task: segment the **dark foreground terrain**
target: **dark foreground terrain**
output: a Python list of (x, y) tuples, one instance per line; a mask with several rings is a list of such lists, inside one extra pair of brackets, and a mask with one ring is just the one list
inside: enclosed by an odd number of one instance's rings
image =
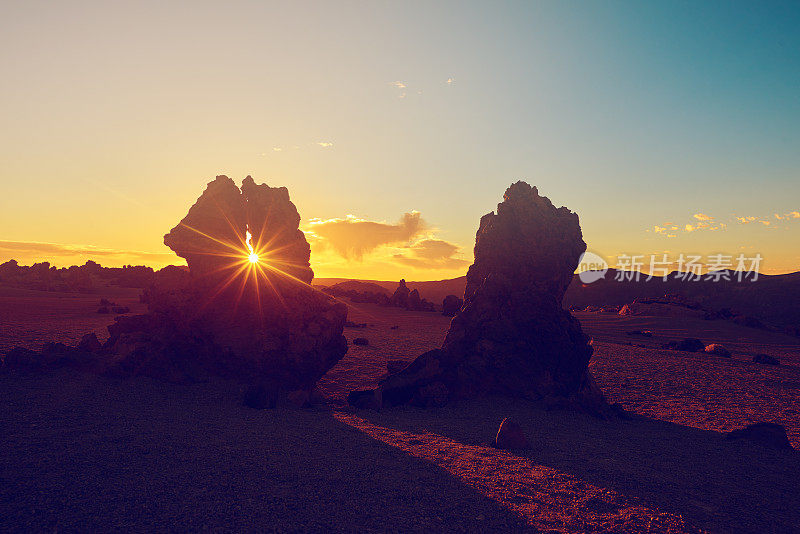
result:
[[(585, 313), (577, 314), (596, 343), (591, 369), (608, 398), (635, 413), (631, 418), (604, 421), (523, 401), (489, 398), (454, 403), (439, 409), (396, 408), (381, 413), (348, 409), (343, 398), (350, 389), (374, 386), (391, 358), (408, 360), (440, 343), (450, 320), (437, 314), (358, 304), (351, 307), (350, 320), (369, 326), (345, 330), (348, 338), (366, 337), (368, 346), (351, 345), (348, 354), (319, 384), (329, 404), (304, 410), (290, 405), (258, 412), (241, 406), (242, 386), (224, 380), (180, 386), (146, 378), (123, 380), (64, 371), (41, 374), (0, 373), (0, 531), (174, 530), (201, 529), (352, 531), (405, 531), (412, 530), (597, 532), (793, 532), (800, 526), (800, 454), (770, 450), (747, 442), (726, 440), (723, 432), (760, 420), (784, 423), (795, 447), (800, 447), (800, 347), (797, 339), (728, 323), (687, 318), (630, 317)], [(49, 340), (70, 342), (112, 320), (96, 313), (96, 297), (76, 298), (50, 293), (26, 292), (0, 295), (0, 350), (19, 344), (36, 347)], [(524, 428), (533, 447), (525, 451), (499, 451), (487, 446), (503, 417), (511, 417)], [(689, 336), (728, 346), (734, 358), (660, 349), (660, 343)], [(780, 357), (781, 366), (764, 366), (750, 361), (756, 352)], [(122, 304), (136, 306), (135, 293), (111, 295)], [(637, 328), (654, 331), (652, 339), (626, 335)]]

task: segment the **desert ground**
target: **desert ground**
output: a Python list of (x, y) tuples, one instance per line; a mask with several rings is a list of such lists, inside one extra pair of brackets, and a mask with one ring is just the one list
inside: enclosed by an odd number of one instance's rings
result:
[[(63, 370), (44, 373), (0, 373), (0, 531), (185, 530), (349, 531), (714, 532), (800, 532), (800, 454), (727, 439), (722, 433), (760, 420), (783, 423), (795, 448), (800, 448), (800, 341), (796, 338), (717, 321), (687, 318), (625, 317), (602, 313), (576, 313), (596, 347), (590, 368), (607, 398), (627, 409), (629, 417), (606, 420), (525, 401), (491, 398), (453, 402), (442, 408), (394, 408), (378, 412), (348, 408), (345, 398), (351, 389), (373, 387), (385, 373), (387, 360), (409, 360), (441, 344), (450, 320), (436, 313), (407, 311), (368, 304), (350, 304), (349, 320), (367, 326), (345, 329), (347, 338), (366, 337), (368, 346), (351, 345), (347, 354), (318, 384), (328, 402), (304, 409), (286, 404), (272, 410), (251, 410), (240, 403), (245, 386), (222, 379), (185, 385), (142, 377), (121, 379)], [(85, 332), (95, 331), (102, 337), (113, 316), (96, 313), (100, 296), (142, 312), (137, 290), (111, 288), (104, 294), (86, 295), (5, 289), (0, 294), (0, 352), (19, 345), (37, 348), (49, 340), (75, 344)], [(505, 416), (521, 425), (533, 446), (527, 451), (499, 451), (488, 445)], [(732, 358), (660, 349), (662, 342), (686, 337), (724, 344), (734, 353)], [(760, 365), (750, 361), (757, 352), (780, 357), (781, 366)], [(630, 330), (651, 330), (653, 338), (626, 335)]]

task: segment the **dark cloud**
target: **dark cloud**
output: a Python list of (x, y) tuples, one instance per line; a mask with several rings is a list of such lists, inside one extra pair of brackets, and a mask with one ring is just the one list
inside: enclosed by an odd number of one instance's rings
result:
[(329, 246), (344, 258), (361, 260), (364, 254), (372, 251), (381, 245), (391, 245), (404, 244), (420, 236), (429, 228), (418, 212), (410, 212), (403, 215), (398, 223), (390, 223), (369, 221), (357, 218), (349, 215), (343, 219), (338, 218), (325, 220), (313, 219), (307, 225), (308, 238), (317, 248)]

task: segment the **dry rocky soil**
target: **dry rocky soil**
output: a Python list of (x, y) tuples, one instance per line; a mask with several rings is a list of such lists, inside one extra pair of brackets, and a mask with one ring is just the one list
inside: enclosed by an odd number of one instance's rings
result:
[[(142, 377), (124, 380), (63, 370), (44, 373), (0, 373), (0, 531), (144, 531), (187, 530), (330, 531), (731, 532), (800, 532), (800, 453), (772, 450), (748, 442), (725, 440), (725, 432), (759, 420), (783, 423), (795, 448), (800, 449), (800, 340), (724, 322), (687, 318), (623, 317), (607, 314), (577, 313), (586, 331), (594, 338), (595, 353), (589, 367), (608, 398), (631, 412), (631, 417), (605, 420), (524, 401), (490, 398), (456, 402), (435, 410), (404, 407), (378, 412), (350, 409), (344, 400), (349, 390), (373, 387), (386, 372), (387, 360), (407, 360), (440, 345), (450, 320), (437, 314), (352, 303), (348, 320), (368, 326), (346, 329), (347, 338), (365, 337), (369, 345), (351, 345), (347, 355), (319, 383), (328, 404), (302, 409), (289, 405), (258, 411), (241, 406), (242, 385), (220, 380), (182, 386)], [(101, 296), (141, 313), (137, 291), (116, 288), (97, 296), (0, 289), (0, 352), (21, 344), (35, 349), (48, 341), (75, 342), (92, 330), (102, 336), (113, 317), (96, 313)], [(499, 451), (488, 445), (505, 416), (521, 425), (533, 447), (520, 451)], [(725, 344), (733, 358), (660, 349), (661, 343), (687, 337)], [(779, 357), (781, 366), (760, 365), (750, 361), (757, 352)], [(653, 338), (626, 335), (631, 330), (651, 330)]]

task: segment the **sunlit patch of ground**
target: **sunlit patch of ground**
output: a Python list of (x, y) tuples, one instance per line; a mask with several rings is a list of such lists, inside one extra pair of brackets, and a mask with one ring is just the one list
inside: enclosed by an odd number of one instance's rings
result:
[(537, 463), (529, 458), (513, 452), (496, 450), (486, 445), (466, 444), (429, 431), (411, 432), (373, 423), (358, 416), (339, 412), (334, 415), (337, 419), (358, 429), (367, 435), (402, 451), (411, 456), (425, 460), (450, 472), (465, 484), (514, 511), (537, 529), (558, 532), (649, 532), (693, 532), (680, 515), (658, 511), (631, 500), (614, 491), (592, 485), (574, 476)]
[[(776, 422), (784, 425), (794, 446), (800, 449), (800, 339), (787, 336), (739, 326), (727, 321), (708, 321), (690, 318), (635, 317), (626, 318), (601, 314), (578, 314), (586, 331), (595, 337), (595, 353), (591, 367), (606, 395), (614, 402), (619, 402), (628, 409), (651, 417), (708, 430), (727, 431), (760, 421)], [(664, 342), (686, 337), (696, 337), (707, 343), (722, 343), (734, 354), (731, 359), (700, 353), (688, 353), (657, 348)], [(765, 353), (781, 359), (780, 367), (752, 363), (752, 357), (759, 353)], [(630, 337), (624, 332), (641, 329), (653, 331), (653, 338)]]

